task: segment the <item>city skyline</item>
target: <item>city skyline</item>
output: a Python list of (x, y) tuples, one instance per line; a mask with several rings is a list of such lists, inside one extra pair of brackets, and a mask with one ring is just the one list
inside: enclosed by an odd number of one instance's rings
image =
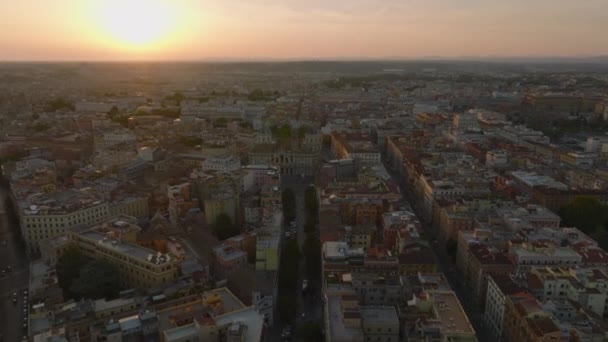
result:
[(240, 1), (166, 1), (162, 0), (96, 1), (57, 0), (52, 4), (29, 1), (0, 3), (0, 17), (5, 33), (0, 35), (0, 61), (78, 61), (161, 60), (165, 61), (226, 60), (380, 59), (463, 58), (506, 58), (583, 57), (608, 55), (608, 46), (602, 43), (602, 32), (608, 31), (608, 23), (602, 20), (602, 13), (608, 12), (608, 3), (601, 0), (591, 0), (581, 3), (539, 0), (532, 3), (518, 0), (509, 2), (468, 0), (449, 3), (445, 1), (369, 1), (311, 1), (307, 2), (270, 0)]

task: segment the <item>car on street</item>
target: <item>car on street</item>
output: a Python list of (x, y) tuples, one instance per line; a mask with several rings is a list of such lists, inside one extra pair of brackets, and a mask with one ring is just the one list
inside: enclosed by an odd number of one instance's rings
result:
[(285, 341), (291, 340), (292, 334), (292, 327), (289, 325), (288, 325), (284, 327), (284, 328), (281, 335), (282, 340)]
[(302, 282), (302, 292), (305, 293), (308, 289), (308, 280), (306, 279), (305, 278)]

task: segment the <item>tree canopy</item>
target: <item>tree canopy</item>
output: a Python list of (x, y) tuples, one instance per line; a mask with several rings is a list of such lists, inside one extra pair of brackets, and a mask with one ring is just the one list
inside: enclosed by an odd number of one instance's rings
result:
[(91, 259), (86, 258), (77, 247), (72, 246), (67, 248), (61, 257), (58, 259), (56, 267), (59, 284), (66, 294), (70, 294), (70, 288), (73, 282), (79, 277), (80, 271)]
[(570, 204), (560, 209), (560, 214), (564, 225), (576, 227), (582, 231), (588, 234), (598, 233), (602, 231), (607, 222), (608, 216), (608, 207), (601, 204), (597, 198), (589, 196), (579, 196), (574, 198)]
[(271, 132), (274, 138), (281, 140), (288, 139), (292, 138), (292, 127), (288, 124), (284, 124), (280, 126), (278, 126), (274, 125), (270, 127)]
[(103, 259), (99, 259), (90, 262), (80, 270), (78, 278), (73, 281), (70, 287), (70, 291), (76, 299), (85, 298), (90, 298), (94, 299), (103, 298), (116, 298), (121, 290), (122, 291), (119, 271), (116, 266)]
[(214, 232), (219, 240), (224, 240), (237, 235), (241, 232), (240, 231), (237, 226), (232, 223), (230, 216), (224, 213), (220, 213), (216, 219), (214, 227)]
[(300, 254), (299, 248), (296, 239), (287, 240), (282, 255), (281, 266), (279, 274), (279, 295), (278, 306), (279, 312), (285, 321), (292, 321), (296, 313), (296, 297), (298, 274), (298, 262)]
[(305, 206), (309, 217), (313, 224), (318, 222), (318, 214), (319, 206), (316, 189), (313, 185), (306, 188), (305, 195)]
[(249, 93), (248, 98), (249, 101), (271, 101), (275, 99), (279, 95), (278, 92), (267, 91), (263, 91), (259, 89), (256, 89)]
[(282, 191), (282, 202), (283, 214), (286, 221), (291, 221), (295, 219), (296, 213), (296, 203), (295, 194), (293, 190), (289, 188)]
[(117, 115), (119, 112), (118, 108), (115, 106), (113, 106), (107, 113), (107, 114), (109, 117), (113, 117)]
[(70, 102), (62, 98), (55, 98), (55, 99), (48, 101), (45, 108), (46, 111), (52, 112), (60, 110), (69, 110), (73, 111), (75, 109), (74, 105)]
[(296, 332), (297, 341), (323, 341), (323, 335), (321, 327), (318, 322), (310, 321), (306, 321), (298, 327)]
[(172, 95), (168, 96), (165, 97), (166, 100), (172, 100), (179, 104), (183, 101), (185, 97), (184, 96), (181, 92), (176, 92)]
[(316, 236), (316, 231), (311, 233), (307, 233), (305, 242), (303, 246), (303, 250), (306, 262), (306, 270), (308, 278), (313, 279), (318, 279), (321, 275), (321, 245), (319, 240)]

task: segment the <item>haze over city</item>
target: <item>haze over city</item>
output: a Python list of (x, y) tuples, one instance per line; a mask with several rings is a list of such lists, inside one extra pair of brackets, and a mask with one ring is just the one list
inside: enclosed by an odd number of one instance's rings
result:
[(0, 1), (0, 61), (34, 60), (77, 61), (154, 60), (199, 60), (218, 59), (241, 60), (264, 59), (412, 59), (432, 57), (450, 58), (521, 57), (571, 57), (608, 55), (608, 46), (605, 42), (605, 34), (608, 30), (608, 2), (601, 0), (572, 1), (568, 0), (470, 0), (452, 1), (430, 0), (338, 0), (334, 1), (258, 0), (241, 1), (237, 0), (107, 0), (4, 1)]
[(372, 342), (555, 342), (608, 341), (608, 0), (0, 0), (0, 342)]

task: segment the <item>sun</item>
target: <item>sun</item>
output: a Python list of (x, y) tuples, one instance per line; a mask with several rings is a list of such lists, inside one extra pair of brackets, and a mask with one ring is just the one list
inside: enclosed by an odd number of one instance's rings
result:
[(97, 10), (94, 17), (98, 18), (101, 31), (111, 40), (124, 46), (136, 48), (150, 46), (158, 43), (169, 35), (175, 26), (175, 13), (174, 9), (171, 5), (171, 1), (155, 0), (105, 0), (98, 3)]

